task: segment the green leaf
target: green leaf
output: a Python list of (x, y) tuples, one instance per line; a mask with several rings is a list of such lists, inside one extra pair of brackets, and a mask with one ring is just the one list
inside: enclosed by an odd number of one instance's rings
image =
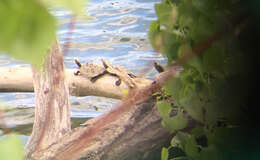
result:
[(194, 87), (192, 83), (192, 85), (188, 85), (184, 86), (182, 90), (179, 92), (180, 96), (179, 98), (179, 102), (184, 108), (188, 113), (190, 115), (196, 120), (203, 122), (203, 110), (204, 102), (200, 100), (200, 99), (199, 95), (195, 92), (195, 85)]
[(179, 12), (178, 18), (178, 22), (176, 23), (181, 24), (179, 25), (183, 27), (187, 26), (191, 27), (198, 19), (198, 18), (200, 15), (200, 14), (192, 5), (191, 1), (187, 0), (182, 0), (182, 4), (181, 2), (177, 7), (178, 7), (178, 14)]
[(158, 110), (163, 120), (163, 126), (165, 127), (171, 132), (185, 128), (187, 124), (187, 120), (184, 116), (180, 109), (176, 110), (177, 113), (178, 114), (171, 117), (170, 114), (172, 110), (172, 108), (170, 104), (168, 102), (164, 101), (159, 101), (158, 103), (157, 101)]
[(174, 5), (165, 3), (160, 3), (162, 4), (156, 4), (155, 7), (156, 12), (159, 19), (160, 23), (165, 25), (169, 27), (170, 28), (175, 22), (178, 14), (177, 9), (178, 8)]
[(149, 32), (149, 39), (154, 49), (159, 52), (162, 45), (161, 42), (162, 44), (160, 37), (161, 37), (160, 32), (160, 25), (158, 21), (152, 21), (150, 25)]
[(183, 57), (181, 56), (187, 55), (191, 57), (191, 59), (187, 61), (188, 62), (184, 65), (188, 65), (193, 67), (198, 71), (201, 73), (203, 72), (202, 64), (200, 59), (201, 58), (197, 56), (193, 53), (192, 48), (189, 44), (185, 43), (184, 43), (179, 47), (178, 52), (178, 57)]
[(196, 159), (199, 155), (198, 145), (196, 144), (195, 137), (189, 134), (181, 132), (178, 132), (174, 138), (172, 139), (171, 144), (172, 146), (181, 148), (186, 153), (188, 157), (191, 157)]
[(24, 151), (22, 143), (18, 136), (14, 135), (7, 135), (9, 136), (0, 137), (0, 154), (1, 160), (23, 160), (24, 158)]
[(189, 97), (191, 98), (182, 99), (182, 103), (185, 109), (192, 118), (201, 122), (203, 122), (203, 104), (200, 100), (199, 97)]
[(172, 118), (165, 119), (166, 125), (168, 129), (172, 132), (183, 129), (184, 128), (187, 126), (188, 120), (184, 117), (183, 113), (179, 111), (176, 116), (170, 117)]
[(199, 157), (199, 149), (197, 144), (195, 140), (195, 137), (194, 136), (190, 136), (187, 140), (185, 144), (185, 145), (184, 149), (186, 154), (190, 157), (192, 157), (198, 159), (197, 157)]
[(39, 1), (33, 0), (25, 0), (21, 1), (13, 0), (0, 0), (0, 19), (1, 23), (0, 28), (0, 51), (20, 60), (27, 61), (34, 65), (40, 66), (43, 62), (48, 49), (54, 41), (56, 32), (56, 26), (54, 17), (48, 13), (47, 9), (40, 4)]
[(163, 48), (162, 51), (162, 53), (168, 57), (168, 61), (170, 65), (174, 59), (175, 61), (178, 57), (178, 50), (179, 46), (183, 43), (181, 42), (180, 41), (181, 37), (175, 35), (175, 33), (172, 33), (167, 31), (163, 31), (161, 35), (162, 35), (162, 44), (164, 44), (160, 47)]
[(165, 101), (161, 101), (157, 102), (157, 104), (158, 110), (162, 118), (164, 119), (168, 117), (169, 117), (169, 115), (172, 109), (171, 105), (167, 102)]
[(196, 19), (194, 22), (195, 23), (190, 24), (190, 29), (191, 27), (190, 33), (189, 31), (191, 37), (194, 41), (195, 44), (197, 44), (208, 39), (211, 36), (219, 30), (218, 25), (217, 27), (213, 21), (207, 17), (204, 16), (200, 14)]
[(171, 160), (192, 160), (190, 158), (186, 157), (185, 157), (181, 156), (183, 157), (178, 157), (170, 159)]
[(164, 147), (163, 146), (161, 153), (161, 160), (168, 160), (168, 149)]
[(180, 147), (178, 148), (184, 149), (184, 146), (189, 135), (187, 133), (179, 132), (178, 132), (171, 141), (171, 146), (176, 147)]
[(183, 87), (183, 81), (178, 77), (174, 78), (170, 79), (172, 80), (167, 81), (165, 85), (164, 86), (164, 90), (172, 96), (174, 100), (174, 102), (176, 106), (180, 106), (181, 105), (179, 101), (180, 97), (180, 94), (179, 94)]

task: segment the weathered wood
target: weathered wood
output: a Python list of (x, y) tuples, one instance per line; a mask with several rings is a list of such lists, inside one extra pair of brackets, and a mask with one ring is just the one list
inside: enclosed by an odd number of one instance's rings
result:
[[(70, 94), (74, 96), (99, 96), (112, 98), (121, 99), (125, 95), (123, 91), (130, 88), (123, 82), (120, 86), (115, 86), (115, 81), (117, 81), (116, 77), (108, 75), (103, 76), (95, 82), (93, 83), (88, 79), (81, 76), (75, 76), (74, 73), (77, 69), (66, 69), (66, 76), (69, 86)], [(0, 92), (34, 92), (33, 86), (32, 73), (30, 68), (20, 67), (12, 67), (10, 68), (0, 68)], [(140, 87), (148, 85), (152, 82), (146, 79), (141, 78), (137, 78), (136, 81), (138, 86)]]
[(54, 143), (60, 138), (67, 133), (71, 131), (70, 114), (69, 91), (64, 72), (63, 56), (61, 53), (58, 42), (57, 41), (50, 50), (46, 57), (44, 65), (43, 70), (36, 69), (32, 67), (33, 72), (33, 76), (35, 95), (35, 116), (33, 130), (32, 134), (29, 139), (26, 149), (28, 159), (31, 159), (32, 154), (46, 148), (50, 145)]
[(13, 67), (9, 68), (0, 68), (0, 92), (33, 92), (33, 86), (32, 73), (30, 68), (20, 67)]
[[(161, 148), (169, 143), (169, 141), (174, 135), (170, 134), (166, 129), (161, 126), (161, 118), (158, 113), (157, 108), (153, 99), (150, 99), (145, 102), (138, 105), (130, 106), (124, 103), (113, 110), (102, 116), (88, 121), (82, 126), (75, 129), (72, 132), (65, 135), (54, 144), (46, 149), (36, 153), (33, 155), (34, 159), (41, 160), (71, 160), (82, 159), (89, 160), (118, 160), (116, 159), (125, 160), (156, 160), (160, 159)], [(185, 117), (189, 120), (187, 127), (182, 131), (188, 132), (196, 126), (200, 125), (197, 121), (193, 120), (190, 116), (185, 113)]]
[(38, 160), (72, 160), (77, 159), (100, 160), (131, 159), (135, 160), (142, 159), (146, 159), (151, 154), (156, 153), (160, 156), (160, 149), (168, 141), (171, 135), (168, 131), (161, 126), (161, 119), (155, 105), (154, 101), (150, 99), (144, 103), (130, 107), (121, 105), (110, 112), (100, 117), (87, 121), (84, 126), (79, 127), (72, 131), (72, 132), (65, 135), (59, 141), (48, 148), (34, 154), (33, 157)]

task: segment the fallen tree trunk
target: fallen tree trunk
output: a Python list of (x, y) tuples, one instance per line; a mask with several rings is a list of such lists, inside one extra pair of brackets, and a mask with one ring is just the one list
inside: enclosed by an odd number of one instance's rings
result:
[[(116, 77), (108, 75), (102, 77), (93, 83), (88, 79), (83, 77), (74, 75), (75, 70), (71, 69), (66, 70), (66, 75), (68, 82), (69, 86), (70, 94), (74, 96), (99, 96), (113, 98), (120, 99), (125, 96), (123, 90), (129, 89), (127, 85), (123, 81), (120, 86), (115, 86)], [(0, 68), (0, 92), (34, 92), (32, 73), (30, 68), (20, 67), (14, 67), (10, 68)], [(146, 79), (138, 78), (137, 81), (137, 86), (145, 86), (151, 83), (151, 81)]]
[[(85, 160), (118, 160), (116, 159), (125, 160), (156, 160), (160, 159), (160, 154), (162, 146), (167, 146), (170, 140), (174, 135), (170, 134), (166, 129), (161, 126), (161, 118), (157, 110), (155, 99), (149, 99), (135, 106), (131, 101), (126, 101), (111, 111), (97, 118), (88, 121), (83, 125), (73, 130), (65, 135), (54, 144), (43, 150), (35, 153), (32, 155), (33, 159), (42, 160), (74, 160), (78, 159)], [(187, 132), (200, 124), (194, 120), (188, 115), (185, 112), (184, 116), (189, 120), (186, 128), (181, 131)]]
[(34, 154), (32, 158), (39, 160), (48, 160), (52, 159), (59, 160), (61, 159), (66, 160), (70, 160), (82, 158), (83, 159), (99, 160), (122, 159), (132, 159), (136, 160), (141, 159), (147, 159), (151, 153), (158, 153), (163, 145), (169, 140), (171, 134), (161, 127), (161, 119), (157, 111), (153, 100), (150, 100), (145, 103), (131, 107), (121, 105), (110, 112), (104, 115), (89, 121), (82, 126), (75, 129), (70, 133), (67, 134), (48, 148)]

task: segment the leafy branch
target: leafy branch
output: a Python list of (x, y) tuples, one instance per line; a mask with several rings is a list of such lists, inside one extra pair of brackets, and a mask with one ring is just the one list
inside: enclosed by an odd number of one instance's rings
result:
[[(234, 137), (234, 130), (242, 130), (243, 126), (240, 120), (242, 111), (240, 106), (246, 106), (246, 99), (247, 95), (245, 95), (246, 88), (238, 87), (242, 84), (246, 86), (248, 81), (247, 74), (248, 65), (247, 61), (249, 56), (246, 52), (246, 49), (239, 46), (241, 36), (245, 34), (243, 30), (248, 27), (249, 18), (247, 9), (244, 9), (244, 3), (237, 1), (216, 1), (196, 0), (192, 1), (184, 0), (165, 0), (155, 6), (158, 19), (151, 24), (149, 34), (151, 43), (157, 51), (165, 55), (168, 59), (169, 66), (165, 74), (156, 78), (157, 82), (161, 78), (163, 87), (167, 94), (172, 96), (175, 104), (179, 109), (178, 113), (176, 117), (171, 117), (170, 114), (172, 109), (167, 101), (157, 102), (158, 108), (161, 113), (163, 120), (163, 125), (172, 132), (177, 133), (173, 140), (181, 143), (182, 147), (176, 143), (172, 143), (168, 150), (173, 147), (179, 147), (185, 152), (187, 157), (198, 159), (209, 159), (209, 155), (213, 153), (223, 155), (223, 158), (227, 158), (225, 153), (230, 151), (233, 154), (232, 148), (225, 147), (225, 141), (220, 140), (228, 137), (221, 137), (217, 133), (229, 133), (231, 137), (229, 142), (236, 145), (236, 142), (230, 140)], [(200, 122), (203, 126), (197, 126), (190, 134), (184, 133), (180, 139), (180, 129), (186, 128), (186, 121), (183, 115), (183, 111), (187, 112), (192, 118)], [(195, 140), (204, 135), (207, 143), (207, 146), (202, 146)], [(173, 72), (177, 67), (183, 67), (178, 76), (171, 79)], [(172, 158), (165, 155), (170, 153), (164, 149), (162, 153), (162, 157)], [(182, 117), (177, 119), (178, 116)], [(242, 68), (241, 64), (244, 64)], [(166, 84), (164, 80), (167, 80)]]

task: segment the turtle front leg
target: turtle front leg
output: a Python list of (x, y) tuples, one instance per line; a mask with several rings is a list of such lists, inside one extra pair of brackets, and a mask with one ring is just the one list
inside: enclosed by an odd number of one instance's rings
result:
[(164, 66), (163, 68), (159, 63), (155, 62), (154, 63), (154, 67), (159, 73), (164, 72), (165, 68), (164, 70)]
[(122, 81), (121, 82), (121, 78), (118, 77), (118, 79), (115, 83), (116, 86), (119, 86), (120, 85)]
[(107, 71), (105, 71), (102, 73), (97, 75), (90, 78), (90, 81), (93, 83), (100, 78), (106, 74), (107, 74)]
[(76, 76), (80, 75), (80, 71), (78, 70), (74, 72), (75, 77)]

